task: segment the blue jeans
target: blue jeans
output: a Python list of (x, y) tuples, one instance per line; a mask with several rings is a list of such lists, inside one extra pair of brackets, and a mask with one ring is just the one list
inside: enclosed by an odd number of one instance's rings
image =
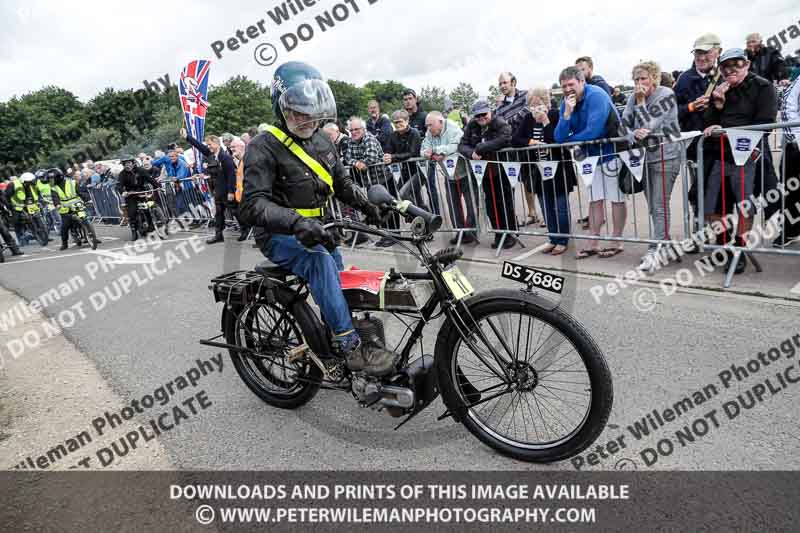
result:
[[(569, 209), (567, 195), (559, 192), (555, 192), (546, 186), (544, 186), (544, 194), (539, 194), (540, 205), (546, 221), (549, 233), (570, 233)], [(553, 245), (561, 245), (566, 246), (569, 239), (565, 237), (550, 237), (549, 240)]]
[(341, 255), (338, 248), (332, 253), (320, 244), (312, 248), (305, 248), (293, 235), (273, 234), (262, 249), (262, 253), (273, 262), (307, 281), (314, 300), (321, 310), (322, 318), (336, 335), (353, 329), (352, 319), (349, 307), (342, 292), (339, 271), (344, 269)]

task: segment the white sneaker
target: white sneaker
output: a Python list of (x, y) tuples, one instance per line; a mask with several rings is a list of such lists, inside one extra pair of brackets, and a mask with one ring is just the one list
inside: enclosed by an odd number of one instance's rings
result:
[(655, 251), (650, 251), (644, 256), (643, 256), (640, 264), (636, 269), (647, 272), (651, 274), (657, 270), (659, 266), (659, 262)]

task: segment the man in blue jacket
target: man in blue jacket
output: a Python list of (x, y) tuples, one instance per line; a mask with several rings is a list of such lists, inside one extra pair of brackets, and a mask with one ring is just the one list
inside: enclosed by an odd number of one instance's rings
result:
[[(718, 82), (717, 61), (722, 51), (721, 40), (716, 34), (708, 33), (697, 38), (694, 43), (693, 50), (693, 65), (679, 76), (676, 83), (675, 92), (678, 105), (679, 124), (682, 132), (697, 131), (705, 130), (704, 113), (710, 102), (710, 93), (709, 86)], [(694, 139), (687, 148), (687, 160), (693, 163), (688, 165), (690, 171), (691, 187), (688, 195), (693, 211), (697, 214), (697, 195), (696, 191), (697, 177), (697, 146), (698, 140)], [(711, 162), (711, 158), (704, 158), (707, 164)], [(695, 252), (699, 250), (695, 247), (689, 252)], [(702, 175), (707, 175), (710, 167)]]
[[(560, 109), (560, 119), (554, 131), (555, 140), (559, 143), (585, 141), (616, 137), (619, 129), (619, 118), (608, 92), (599, 87), (587, 84), (581, 70), (577, 67), (567, 67), (560, 73), (559, 80), (564, 96)], [(612, 201), (613, 237), (621, 237), (626, 217), (626, 209), (623, 196), (618, 185), (618, 178), (621, 162), (614, 154), (615, 149), (612, 143), (604, 143), (600, 145), (590, 145), (584, 148), (583, 153), (590, 156), (600, 156), (589, 192), (590, 200), (589, 222), (592, 235), (599, 235), (600, 229), (605, 222), (604, 200)], [(597, 249), (597, 240), (591, 240), (589, 247), (578, 252), (577, 258), (581, 259), (595, 255), (602, 257), (612, 257), (622, 251), (621, 241), (613, 248)]]

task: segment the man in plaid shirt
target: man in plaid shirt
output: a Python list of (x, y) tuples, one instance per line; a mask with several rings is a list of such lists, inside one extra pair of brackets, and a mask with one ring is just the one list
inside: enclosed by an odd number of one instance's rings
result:
[(351, 175), (357, 184), (366, 189), (370, 186), (377, 183), (384, 184), (386, 180), (383, 162), (383, 150), (377, 138), (366, 130), (365, 122), (360, 117), (352, 117), (350, 121), (351, 125), (350, 131), (351, 139), (344, 151), (343, 162), (345, 166), (351, 167)]
[[(387, 170), (383, 161), (384, 152), (377, 138), (366, 130), (366, 122), (359, 117), (351, 117), (350, 122), (351, 139), (345, 149), (343, 157), (343, 164), (350, 168), (351, 176), (355, 183), (367, 190), (373, 185), (378, 184), (383, 185), (393, 197), (397, 198), (397, 191), (394, 179), (387, 179)], [(385, 225), (389, 229), (399, 229), (399, 220), (395, 217), (390, 217)], [(378, 247), (385, 247), (392, 246), (394, 242), (386, 238), (382, 238), (374, 245)]]

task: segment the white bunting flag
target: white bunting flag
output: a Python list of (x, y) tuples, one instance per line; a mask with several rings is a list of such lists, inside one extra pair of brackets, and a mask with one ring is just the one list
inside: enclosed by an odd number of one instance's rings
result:
[(632, 174), (638, 182), (641, 182), (643, 178), (643, 174), (645, 157), (645, 152), (637, 150), (637, 154), (634, 154), (632, 150), (628, 150), (619, 153), (618, 155), (627, 166)]
[(390, 165), (390, 169), (394, 177), (396, 183), (400, 183), (402, 179), (402, 173), (401, 166), (399, 163), (395, 163)]
[(552, 180), (555, 176), (559, 163), (558, 161), (540, 161), (536, 163), (538, 164), (543, 181)]
[(454, 178), (455, 174), (456, 166), (458, 160), (458, 156), (451, 156), (444, 159), (443, 162), (446, 170), (450, 178)]
[(728, 129), (726, 132), (734, 160), (737, 166), (744, 166), (754, 150), (758, 148), (763, 135), (762, 131), (750, 131), (746, 130)]
[(504, 168), (508, 177), (509, 181), (513, 188), (516, 188), (519, 182), (521, 163), (517, 162), (501, 162)]
[(470, 160), (471, 166), (479, 187), (482, 185), (482, 179), (483, 179), (486, 167), (486, 162), (481, 160)]
[(575, 161), (575, 164), (579, 172), (578, 172), (585, 186), (591, 186), (595, 172), (596, 166), (600, 156), (588, 156), (580, 161)]

